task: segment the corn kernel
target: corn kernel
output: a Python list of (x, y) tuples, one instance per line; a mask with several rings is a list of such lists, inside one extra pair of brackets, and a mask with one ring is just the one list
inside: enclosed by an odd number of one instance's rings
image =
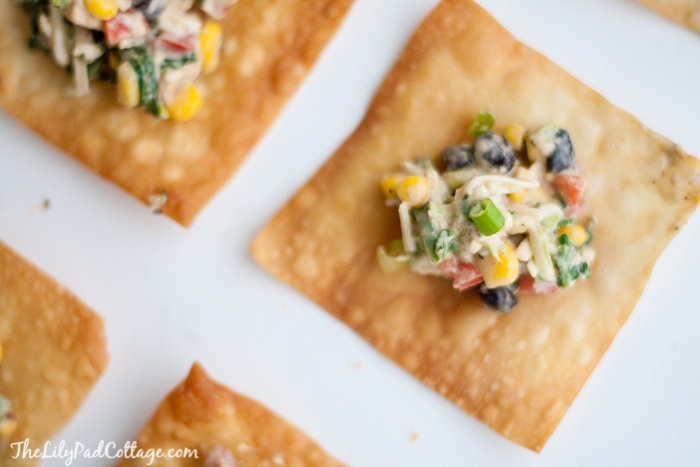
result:
[(218, 67), (223, 41), (222, 29), (218, 22), (212, 21), (207, 21), (203, 26), (200, 35), (200, 41), (203, 59), (202, 68), (204, 73), (211, 73)]
[(588, 239), (588, 235), (584, 228), (576, 224), (567, 224), (562, 226), (557, 230), (560, 236), (566, 235), (571, 242), (573, 244), (578, 247), (583, 245)]
[(135, 107), (139, 104), (140, 96), (138, 78), (137, 74), (132, 65), (125, 61), (120, 64), (117, 69), (117, 87), (118, 101), (123, 105), (130, 107)]
[(482, 275), (485, 283), (488, 288), (495, 288), (501, 286), (512, 284), (519, 277), (519, 264), (517, 256), (512, 247), (505, 241), (503, 250), (498, 253), (497, 257), (488, 254), (481, 258), (477, 257), (475, 263)]
[(525, 128), (515, 123), (511, 123), (504, 128), (503, 135), (509, 142), (513, 148), (517, 151), (522, 150), (523, 146), (525, 132), (526, 132)]
[(524, 199), (526, 194), (526, 190), (524, 190), (517, 192), (509, 193), (508, 196), (512, 201), (520, 203)]
[(384, 178), (380, 182), (380, 188), (382, 192), (387, 199), (391, 199), (397, 197), (397, 190), (398, 186), (402, 179), (402, 176), (393, 175)]
[(90, 13), (99, 19), (105, 21), (113, 18), (119, 11), (117, 0), (85, 0), (84, 4), (89, 13)]
[(404, 178), (398, 185), (396, 190), (398, 196), (401, 201), (406, 202), (409, 206), (414, 207), (420, 206), (424, 204), (428, 201), (430, 193), (428, 181), (425, 177), (418, 175), (412, 175)]
[(194, 85), (190, 85), (171, 102), (166, 106), (171, 119), (182, 122), (192, 119), (201, 109), (203, 102), (203, 97), (198, 88)]

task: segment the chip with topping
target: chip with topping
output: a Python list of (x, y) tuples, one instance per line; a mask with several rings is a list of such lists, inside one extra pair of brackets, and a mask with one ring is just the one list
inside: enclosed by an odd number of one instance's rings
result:
[(306, 434), (258, 402), (235, 392), (210, 378), (200, 363), (195, 363), (184, 381), (175, 388), (161, 403), (136, 439), (134, 452), (190, 452), (190, 456), (175, 456), (151, 459), (137, 456), (125, 456), (116, 467), (155, 466), (184, 466), (199, 465), (211, 467), (273, 466), (278, 465), (293, 466), (340, 467), (344, 465), (328, 454)]
[[(620, 109), (539, 54), (518, 41), (477, 4), (469, 0), (442, 0), (417, 30), (375, 96), (362, 122), (330, 159), (266, 225), (251, 244), (252, 254), (267, 271), (300, 291), (417, 378), (512, 441), (536, 451), (542, 449), (638, 301), (658, 256), (698, 205), (700, 198), (700, 162)], [(476, 115), (487, 108), (496, 119), (484, 144), (484, 162), (509, 166), (513, 161), (500, 136), (514, 139), (526, 129), (540, 163), (564, 177), (569, 164), (568, 151), (551, 158), (556, 146), (575, 148), (575, 160), (587, 183), (573, 177), (553, 184), (568, 204), (576, 205), (584, 186), (584, 200), (569, 217), (583, 220), (595, 216), (594, 236), (595, 260), (590, 267), (590, 277), (555, 293), (520, 293), (516, 311), (504, 315), (485, 308), (476, 294), (458, 291), (480, 282), (481, 270), (466, 263), (441, 262), (444, 273), (460, 276), (456, 290), (451, 281), (405, 269), (388, 274), (380, 268), (375, 253), (380, 244), (400, 258), (402, 229), (395, 212), (385, 206), (385, 193), (398, 192), (398, 179), (382, 184), (382, 178), (399, 169), (402, 163), (426, 157), (438, 168), (442, 151), (456, 145), (447, 158), (458, 166), (470, 165), (470, 125)], [(427, 242), (433, 255), (451, 257), (455, 236), (439, 227)], [(498, 210), (500, 200), (512, 207), (538, 189), (524, 176), (519, 189), (491, 200)], [(471, 215), (485, 220), (481, 227), (490, 232), (501, 224), (490, 203), (480, 204)], [(584, 222), (556, 227), (574, 245), (587, 236)], [(529, 241), (529, 249), (511, 244), (515, 257), (537, 257), (544, 242)], [(538, 273), (522, 275), (519, 288), (548, 269), (546, 264), (535, 262)], [(512, 264), (512, 253), (506, 248), (490, 260)], [(530, 281), (533, 291), (550, 288), (549, 281)], [(464, 189), (479, 197), (484, 184)], [(536, 136), (536, 130), (549, 121), (557, 123)], [(511, 298), (502, 294), (488, 301), (507, 303)], [(427, 212), (406, 229), (432, 218)], [(559, 249), (563, 260), (576, 249)], [(490, 123), (485, 120), (474, 128), (477, 133)], [(417, 237), (408, 236), (402, 243), (417, 242)], [(489, 244), (478, 236), (480, 249)], [(573, 280), (573, 271), (561, 280)], [(502, 177), (499, 171), (487, 177)]]
[(18, 451), (24, 440), (29, 440), (29, 448), (39, 449), (71, 419), (106, 367), (108, 359), (105, 334), (102, 319), (65, 289), (0, 242), (0, 418), (0, 466), (22, 465), (27, 467), (38, 465), (40, 460), (37, 456), (30, 458)]
[[(194, 6), (192, 0), (120, 0), (118, 13), (105, 21), (88, 12), (84, 0), (58, 2), (38, 1), (34, 25), (20, 6), (9, 0), (0, 3), (0, 105), (11, 115), (100, 176), (116, 184), (148, 206), (153, 195), (168, 194), (159, 211), (188, 227), (210, 198), (228, 181), (307, 75), (350, 8), (352, 0), (237, 0), (209, 0)], [(51, 55), (27, 47), (29, 37), (36, 48), (51, 47)], [(117, 81), (117, 87), (109, 82), (90, 77), (105, 76)], [(155, 117), (165, 115), (188, 121), (176, 122)], [(108, 0), (93, 0), (108, 11)], [(154, 23), (160, 33), (153, 37)], [(62, 66), (77, 72), (65, 73)], [(83, 96), (75, 97), (76, 88)]]

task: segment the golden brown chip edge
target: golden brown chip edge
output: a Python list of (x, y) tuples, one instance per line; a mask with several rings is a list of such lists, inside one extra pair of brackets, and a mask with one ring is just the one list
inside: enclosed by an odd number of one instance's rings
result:
[[(201, 465), (211, 449), (218, 444), (227, 447), (234, 455), (238, 461), (247, 465), (272, 465), (275, 460), (283, 460), (285, 465), (310, 465), (339, 467), (343, 465), (324, 451), (314, 440), (259, 402), (234, 391), (211, 378), (200, 363), (195, 362), (184, 380), (168, 394), (156, 409), (137, 437), (135, 445), (136, 451), (162, 450), (166, 452), (170, 449), (195, 452), (197, 457), (193, 456), (167, 460), (167, 465), (176, 465), (185, 467)], [(119, 462), (118, 467), (147, 465), (148, 459), (124, 458)], [(153, 465), (160, 465), (165, 460), (157, 460)]]
[(11, 115), (62, 151), (78, 160), (91, 171), (116, 184), (146, 205), (152, 205), (154, 197), (166, 193), (168, 201), (158, 210), (184, 226), (189, 226), (207, 202), (232, 176), (273, 122), (312, 68), (352, 4), (352, 0), (297, 0), (282, 3), (271, 0), (242, 0), (236, 3), (223, 23), (225, 46), (219, 70), (199, 81), (205, 95), (204, 109), (193, 121), (181, 123), (160, 120), (139, 109), (124, 108), (117, 103), (114, 88), (104, 83), (93, 83), (89, 96), (78, 98), (69, 96), (70, 78), (44, 54), (28, 49), (29, 18), (9, 0), (3, 0), (0, 4), (0, 105)]
[[(324, 166), (262, 229), (249, 248), (255, 259), (274, 276), (291, 285), (360, 334), (375, 347), (431, 387), (508, 438), (535, 451), (540, 451), (634, 307), (652, 270), (656, 258), (694, 210), (700, 198), (700, 163), (675, 145), (652, 132), (537, 53), (517, 41), (482, 9), (470, 1), (445, 0), (424, 21), (383, 83), (359, 127)], [(618, 162), (605, 169), (604, 156), (581, 160), (582, 168), (590, 176), (594, 197), (588, 205), (589, 214), (605, 207), (600, 185), (614, 180), (622, 190), (653, 197), (654, 209), (649, 220), (635, 212), (635, 218), (650, 230), (649, 241), (643, 244), (630, 237), (630, 245), (638, 244), (647, 250), (633, 272), (623, 272), (625, 277), (608, 286), (610, 260), (619, 255), (621, 264), (634, 264), (628, 251), (621, 254), (613, 248), (625, 244), (620, 235), (608, 232), (616, 224), (609, 214), (598, 230), (607, 239), (599, 246), (606, 255), (598, 269), (598, 277), (552, 297), (525, 297), (514, 314), (501, 317), (484, 310), (473, 296), (456, 294), (447, 281), (402, 273), (386, 278), (377, 269), (373, 250), (397, 236), (396, 222), (388, 222), (376, 183), (403, 160), (438, 153), (442, 148), (460, 141), (473, 114), (484, 109), (492, 110), (503, 125), (513, 120), (532, 127), (553, 119), (572, 126), (585, 154), (596, 150), (607, 157), (617, 145), (629, 154), (636, 141), (628, 142), (613, 129), (638, 139), (645, 153), (638, 164), (649, 164), (650, 170), (635, 170), (636, 180), (628, 180)], [(540, 328), (553, 329), (565, 355), (549, 373), (547, 382), (539, 385), (524, 373), (535, 369), (537, 354), (527, 362), (513, 352), (520, 336), (535, 339)], [(448, 73), (465, 75), (474, 103), (457, 110), (441, 92), (420, 94), (413, 103), (404, 94), (413, 91), (411, 80), (432, 73), (446, 77), (439, 85), (452, 90)], [(582, 327), (561, 317), (568, 301), (577, 303), (576, 313), (601, 315), (601, 325), (588, 319)], [(539, 97), (545, 84), (555, 96), (537, 105), (526, 97), (534, 93)], [(566, 333), (598, 333), (574, 347)], [(597, 129), (593, 116), (600, 117), (607, 127), (602, 129), (604, 137), (593, 137)], [(459, 67), (435, 57), (460, 54)], [(528, 388), (506, 388), (506, 378), (529, 384)], [(586, 364), (568, 366), (564, 363), (578, 361), (579, 356)], [(443, 65), (432, 69), (422, 66), (425, 62)], [(498, 82), (497, 90), (488, 85), (489, 78)], [(412, 149), (400, 139), (419, 144)], [(609, 317), (600, 312), (609, 307)]]
[(4, 348), (4, 356), (0, 364), (0, 392), (10, 399), (17, 421), (17, 429), (10, 437), (3, 439), (0, 448), (0, 463), (9, 467), (25, 467), (36, 465), (39, 459), (23, 457), (16, 444), (29, 440), (28, 449), (39, 449), (69, 421), (80, 407), (105, 369), (109, 359), (103, 320), (69, 291), (0, 242), (0, 340)]

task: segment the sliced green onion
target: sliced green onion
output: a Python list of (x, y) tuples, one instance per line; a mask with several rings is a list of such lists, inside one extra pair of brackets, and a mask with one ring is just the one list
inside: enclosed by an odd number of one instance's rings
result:
[(408, 266), (411, 256), (411, 255), (405, 252), (403, 247), (403, 243), (400, 239), (392, 241), (389, 245), (388, 249), (383, 246), (378, 246), (376, 253), (377, 262), (381, 270), (386, 273), (395, 272)]
[(505, 219), (503, 215), (489, 198), (486, 198), (473, 205), (469, 211), (468, 217), (476, 226), (479, 231), (484, 235), (489, 236), (494, 234), (501, 230), (505, 223)]
[(490, 130), (493, 126), (495, 122), (494, 116), (488, 111), (483, 111), (476, 114), (475, 118), (471, 124), (469, 134), (473, 137), (477, 137), (482, 134)]

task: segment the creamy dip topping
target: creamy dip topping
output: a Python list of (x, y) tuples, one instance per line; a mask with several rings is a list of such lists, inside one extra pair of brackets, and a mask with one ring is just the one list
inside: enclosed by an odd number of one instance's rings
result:
[(585, 182), (578, 167), (569, 133), (551, 122), (531, 132), (515, 124), (508, 125), (501, 134), (490, 131), (494, 123), (491, 113), (483, 112), (477, 116), (470, 131), (471, 141), (447, 148), (441, 155), (442, 172), (427, 158), (405, 163), (401, 169), (383, 178), (380, 185), (388, 204), (397, 208), (402, 235), (389, 245), (378, 247), (377, 256), (382, 270), (391, 271), (408, 266), (415, 272), (452, 278), (454, 287), (460, 291), (475, 288), (483, 303), (490, 308), (504, 312), (511, 311), (517, 304), (516, 292), (551, 292), (571, 286), (577, 279), (588, 277), (594, 255), (591, 245), (591, 221), (583, 225), (577, 217), (584, 200)]
[(142, 107), (157, 117), (181, 121), (188, 120), (197, 114), (202, 104), (202, 94), (195, 82), (200, 75), (213, 72), (217, 67), (223, 43), (221, 25), (217, 22), (225, 17), (229, 9), (237, 0), (17, 0), (31, 18), (32, 32), (30, 47), (50, 53), (56, 63), (73, 76), (74, 94), (81, 96), (88, 94), (90, 81), (99, 79), (116, 83), (118, 100), (128, 107)]

